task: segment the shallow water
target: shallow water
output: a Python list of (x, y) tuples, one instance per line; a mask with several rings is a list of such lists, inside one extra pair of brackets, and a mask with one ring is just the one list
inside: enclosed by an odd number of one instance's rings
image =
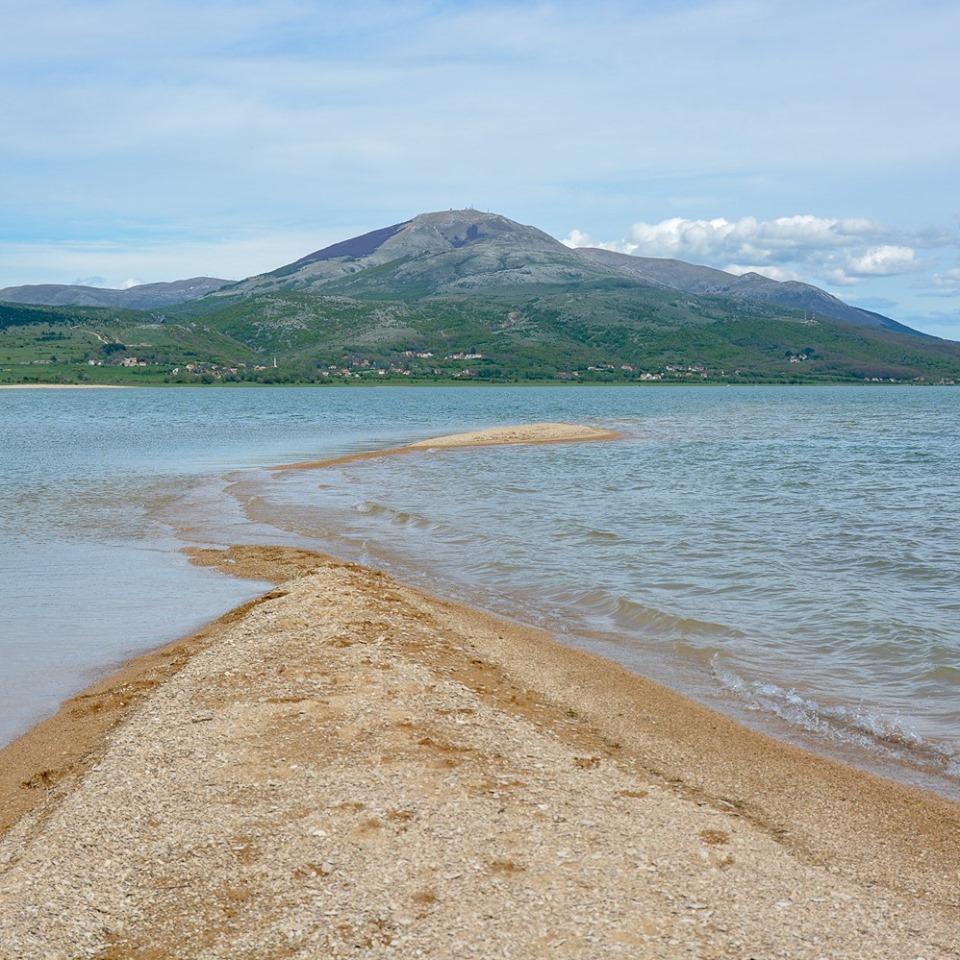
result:
[[(547, 626), (568, 642), (594, 649), (779, 735), (948, 793), (960, 793), (960, 476), (960, 391), (947, 389), (718, 387), (629, 389), (571, 388), (312, 390), (134, 390), (119, 392), (0, 392), (0, 654), (1, 739), (117, 658), (178, 634), (257, 589), (186, 565), (175, 550), (184, 542), (290, 542), (381, 566), (441, 593)], [(621, 429), (625, 439), (611, 443), (437, 451), (310, 472), (270, 473), (265, 465), (364, 449), (498, 423), (568, 419)]]

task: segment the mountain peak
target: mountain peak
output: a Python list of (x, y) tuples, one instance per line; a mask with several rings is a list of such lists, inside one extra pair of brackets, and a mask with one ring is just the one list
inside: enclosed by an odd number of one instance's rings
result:
[(550, 247), (563, 247), (558, 241), (536, 228), (516, 222), (500, 214), (468, 208), (466, 209), (429, 212), (418, 215), (406, 224), (408, 237), (417, 235), (435, 240), (439, 252), (446, 244), (449, 248), (458, 249), (473, 243), (484, 242), (517, 243), (543, 245)]
[[(420, 292), (446, 292), (527, 283), (566, 283), (595, 278), (596, 268), (586, 264), (560, 242), (539, 229), (516, 222), (500, 214), (468, 208), (420, 213), (412, 218), (320, 249), (294, 262), (230, 287), (224, 294), (264, 292), (280, 287), (366, 294), (372, 292), (401, 294), (413, 287)], [(389, 277), (381, 272), (360, 277), (365, 270), (393, 265)]]

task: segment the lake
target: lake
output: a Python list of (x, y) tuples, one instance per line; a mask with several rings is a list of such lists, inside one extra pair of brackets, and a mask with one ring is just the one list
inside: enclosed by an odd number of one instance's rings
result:
[[(183, 634), (264, 588), (190, 566), (179, 551), (189, 544), (289, 543), (377, 566), (433, 592), (548, 628), (566, 643), (591, 649), (784, 739), (956, 797), (960, 788), (960, 390), (887, 387), (436, 388), (25, 390), (0, 392), (0, 741), (9, 740), (67, 696), (124, 659)], [(547, 420), (583, 422), (620, 430), (624, 438), (615, 442), (437, 451), (303, 472), (270, 473), (270, 465), (374, 448), (488, 425)]]

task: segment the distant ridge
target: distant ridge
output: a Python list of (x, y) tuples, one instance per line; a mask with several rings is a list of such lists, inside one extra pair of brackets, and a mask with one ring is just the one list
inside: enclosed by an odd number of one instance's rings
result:
[(63, 285), (47, 284), (15, 286), (0, 289), (0, 302), (34, 305), (126, 308), (131, 309), (149, 309), (177, 304), (200, 298), (221, 288), (231, 281), (208, 277), (195, 277), (178, 281), (143, 284), (123, 289), (94, 287), (83, 285)]

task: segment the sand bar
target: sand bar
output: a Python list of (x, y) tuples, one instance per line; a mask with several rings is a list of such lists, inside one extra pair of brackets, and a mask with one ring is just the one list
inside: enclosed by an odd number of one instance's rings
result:
[(576, 424), (543, 422), (539, 423), (494, 427), (472, 432), (453, 434), (421, 440), (402, 446), (361, 452), (323, 459), (280, 465), (272, 469), (278, 471), (316, 469), (366, 460), (413, 453), (428, 450), (523, 444), (547, 444), (619, 439), (620, 434), (614, 431)]
[(956, 957), (960, 934), (960, 806), (770, 740), (600, 658), (562, 647), (545, 635), (403, 586), (380, 573), (285, 547), (198, 551), (194, 560), (242, 575), (277, 581), (278, 587), (183, 642), (135, 662), (0, 754), (8, 791), (14, 764), (30, 806), (0, 842), (0, 955), (21, 958), (233, 957), (926, 958)]

